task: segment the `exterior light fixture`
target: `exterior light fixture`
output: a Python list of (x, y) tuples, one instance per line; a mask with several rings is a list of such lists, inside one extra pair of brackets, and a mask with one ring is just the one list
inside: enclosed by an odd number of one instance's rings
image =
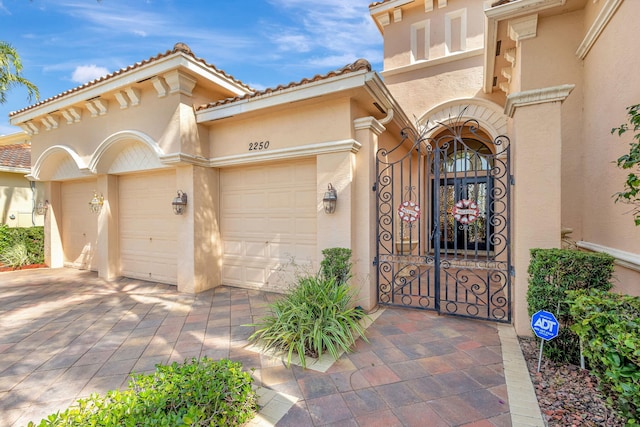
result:
[(187, 194), (183, 192), (180, 190), (177, 191), (177, 195), (178, 196), (173, 199), (172, 203), (174, 214), (178, 215), (182, 215), (187, 205)]
[(90, 211), (94, 213), (99, 213), (101, 210), (104, 203), (104, 198), (102, 194), (99, 195), (99, 197), (95, 191), (93, 197), (89, 203)]
[(337, 200), (337, 192), (330, 182), (327, 190), (324, 194), (323, 201), (324, 209), (326, 214), (332, 214), (335, 212)]
[(38, 215), (45, 215), (49, 207), (49, 203), (48, 200), (45, 200), (45, 202), (39, 202), (36, 207), (35, 212)]

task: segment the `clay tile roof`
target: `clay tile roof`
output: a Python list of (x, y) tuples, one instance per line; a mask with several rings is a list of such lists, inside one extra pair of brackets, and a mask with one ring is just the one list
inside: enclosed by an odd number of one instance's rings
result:
[(372, 8), (388, 2), (392, 0), (382, 0), (380, 1), (374, 2), (369, 5), (369, 8)]
[(358, 59), (353, 63), (345, 66), (338, 70), (332, 71), (323, 75), (316, 75), (311, 78), (305, 78), (297, 82), (291, 82), (286, 85), (279, 85), (274, 88), (269, 88), (246, 95), (228, 98), (201, 105), (195, 109), (198, 111), (215, 107), (235, 102), (259, 97), (263, 95), (267, 95), (319, 81), (346, 74), (363, 70), (370, 71), (372, 70), (371, 65), (366, 59)]
[(26, 143), (20, 143), (22, 144), (0, 145), (0, 168), (31, 168), (31, 155), (30, 144)]
[(111, 79), (117, 76), (142, 67), (143, 66), (154, 62), (173, 54), (180, 52), (191, 57), (198, 62), (229, 79), (249, 90), (253, 91), (254, 89), (214, 66), (214, 65), (207, 63), (204, 59), (196, 57), (186, 43), (176, 43), (172, 49), (136, 63), (125, 68), (123, 68), (105, 76), (95, 79), (80, 86), (76, 87), (17, 111), (8, 113), (10, 117), (23, 112), (30, 110), (79, 91)]

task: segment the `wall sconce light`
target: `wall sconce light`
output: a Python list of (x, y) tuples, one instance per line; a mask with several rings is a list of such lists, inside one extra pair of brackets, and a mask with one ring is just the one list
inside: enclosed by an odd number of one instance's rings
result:
[(93, 197), (89, 203), (90, 211), (94, 213), (99, 213), (104, 203), (104, 198), (102, 194), (98, 196), (96, 192), (95, 191)]
[(45, 202), (39, 202), (37, 205), (35, 210), (37, 215), (45, 215), (49, 207), (49, 203), (48, 200), (45, 200)]
[(337, 192), (330, 182), (327, 190), (324, 194), (323, 201), (324, 209), (326, 214), (331, 214), (335, 212), (337, 200)]
[(187, 205), (187, 194), (183, 192), (180, 190), (177, 191), (177, 195), (178, 196), (173, 199), (172, 203), (174, 214), (178, 215), (182, 215)]

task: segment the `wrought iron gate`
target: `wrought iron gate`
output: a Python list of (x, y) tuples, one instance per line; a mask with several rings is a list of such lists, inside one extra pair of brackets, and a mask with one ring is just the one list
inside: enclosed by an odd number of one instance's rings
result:
[(431, 128), (427, 138), (425, 132), (418, 134), (412, 129), (403, 129), (401, 142), (396, 147), (379, 149), (376, 157), (377, 231), (377, 278), (378, 302), (382, 304), (435, 310), (441, 313), (504, 322), (511, 322), (510, 194), (511, 183), (509, 138), (503, 135), (492, 140), (481, 131), (476, 120), (459, 120), (453, 124), (439, 124), (437, 129)]

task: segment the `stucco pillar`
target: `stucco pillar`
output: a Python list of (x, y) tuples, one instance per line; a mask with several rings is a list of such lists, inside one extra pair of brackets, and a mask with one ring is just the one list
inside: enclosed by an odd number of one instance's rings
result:
[(367, 117), (354, 120), (355, 133), (356, 139), (362, 145), (356, 157), (356, 173), (354, 178), (353, 223), (353, 231), (351, 235), (351, 246), (353, 250), (353, 274), (352, 285), (358, 287), (358, 297), (356, 303), (366, 310), (372, 310), (377, 305), (376, 282), (376, 268), (373, 263), (376, 252), (376, 209), (375, 192), (371, 189), (375, 180), (375, 157), (378, 147), (378, 136), (387, 129), (373, 117)]
[(528, 285), (528, 268), (530, 261), (530, 248), (559, 248), (561, 244), (561, 192), (562, 104), (573, 88), (573, 84), (516, 93), (509, 95), (504, 112), (510, 117), (512, 157), (512, 172), (516, 182), (512, 189), (512, 257), (515, 274), (513, 280), (512, 302), (513, 320), (517, 335), (530, 335), (530, 319), (528, 315), (526, 296)]
[(107, 280), (112, 280), (120, 276), (119, 251), (119, 239), (118, 222), (119, 218), (118, 205), (119, 196), (118, 185), (118, 177), (114, 175), (99, 175), (97, 181), (97, 192), (104, 195), (104, 204), (98, 216), (97, 247), (97, 255), (98, 276)]
[(61, 227), (62, 223), (61, 208), (62, 204), (61, 197), (61, 182), (47, 182), (45, 185), (45, 200), (49, 200), (49, 205), (45, 214), (44, 223), (45, 245), (44, 249), (45, 257), (45, 263), (52, 268), (60, 268), (64, 266), (64, 257), (62, 243)]
[(177, 287), (180, 292), (196, 293), (204, 291), (220, 284), (221, 253), (222, 249), (220, 240), (217, 202), (218, 198), (218, 171), (214, 169), (190, 165), (177, 167), (176, 172), (176, 181), (177, 189), (181, 190), (187, 194), (188, 198), (187, 208), (179, 218), (178, 232)]
[[(328, 248), (335, 247), (351, 248), (351, 243), (353, 208), (353, 178), (355, 162), (355, 155), (351, 152), (340, 152), (336, 153), (317, 155), (317, 188), (316, 192), (317, 202), (317, 258), (320, 262), (323, 258), (321, 251)], [(330, 183), (337, 192), (336, 211), (331, 214), (325, 213), (323, 205), (323, 197)]]

